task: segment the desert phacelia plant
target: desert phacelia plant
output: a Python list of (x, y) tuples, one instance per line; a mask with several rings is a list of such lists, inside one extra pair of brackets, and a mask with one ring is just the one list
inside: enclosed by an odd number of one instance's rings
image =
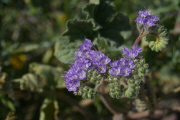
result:
[(159, 18), (146, 10), (137, 12), (138, 16), (135, 21), (137, 23), (137, 27), (140, 33), (139, 37), (136, 40), (133, 47), (129, 49), (129, 48), (125, 47), (121, 50), (122, 56), (118, 59), (112, 60), (104, 53), (98, 49), (94, 49), (95, 47), (90, 39), (85, 38), (83, 44), (79, 46), (79, 49), (75, 53), (75, 62), (70, 64), (70, 69), (66, 72), (64, 76), (65, 82), (65, 87), (70, 91), (74, 91), (75, 95), (79, 95), (83, 97), (83, 98), (87, 98), (91, 99), (98, 95), (99, 89), (95, 86), (101, 85), (109, 87), (109, 95), (113, 98), (119, 99), (123, 97), (129, 98), (133, 98), (137, 96), (139, 92), (141, 87), (141, 83), (144, 78), (144, 76), (148, 74), (149, 70), (148, 65), (140, 54), (142, 53), (142, 48), (137, 45), (141, 38), (144, 38), (148, 42), (150, 49), (156, 52), (162, 50), (167, 44), (168, 38), (167, 31), (164, 26), (160, 25)]

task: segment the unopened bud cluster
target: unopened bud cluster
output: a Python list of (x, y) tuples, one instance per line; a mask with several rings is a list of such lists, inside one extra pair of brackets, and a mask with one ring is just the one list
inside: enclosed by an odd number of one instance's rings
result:
[(107, 86), (109, 86), (109, 95), (113, 98), (120, 99), (122, 97), (123, 91), (123, 86), (119, 84), (121, 83), (117, 82), (113, 82), (115, 83), (111, 83)]
[(148, 69), (148, 64), (145, 63), (145, 60), (140, 58), (141, 59), (135, 59), (134, 62), (136, 66), (136, 68), (134, 69), (132, 77), (129, 79), (127, 79), (128, 83), (128, 87), (126, 91), (125, 92), (125, 97), (129, 98), (137, 96), (139, 93), (140, 88), (140, 84), (145, 75), (147, 75), (149, 70)]
[(100, 73), (96, 70), (91, 69), (87, 71), (87, 80), (91, 80), (89, 81), (95, 84), (99, 84), (101, 79), (102, 79), (102, 75), (100, 74), (98, 74)]
[(83, 85), (77, 89), (74, 93), (76, 95), (82, 96), (83, 98), (92, 99), (96, 96), (98, 92), (95, 90), (87, 86), (83, 86)]

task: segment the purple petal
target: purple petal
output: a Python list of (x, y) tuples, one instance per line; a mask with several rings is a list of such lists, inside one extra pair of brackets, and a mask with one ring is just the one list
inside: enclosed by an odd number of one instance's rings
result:
[(83, 70), (82, 70), (78, 72), (79, 79), (82, 80), (85, 78), (86, 78), (86, 72)]
[(105, 73), (106, 71), (106, 66), (105, 65), (102, 65), (98, 66), (98, 72), (101, 73)]
[(119, 67), (115, 67), (117, 68), (112, 68), (109, 70), (109, 74), (111, 74), (115, 76), (116, 76), (120, 75), (121, 71), (121, 68)]
[(129, 76), (130, 72), (131, 74), (131, 69), (128, 67), (123, 67), (125, 68), (121, 68), (121, 75), (126, 76), (124, 77)]

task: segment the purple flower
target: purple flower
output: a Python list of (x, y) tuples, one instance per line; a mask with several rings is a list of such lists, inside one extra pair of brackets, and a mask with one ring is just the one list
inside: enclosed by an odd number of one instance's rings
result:
[(111, 68), (112, 67), (114, 67), (118, 66), (119, 62), (120, 61), (114, 61), (110, 63)]
[(80, 80), (82, 80), (86, 78), (86, 70), (91, 66), (91, 62), (90, 61), (83, 58), (79, 58), (81, 59), (77, 59), (72, 65), (71, 63), (71, 67), (66, 73), (65, 71), (65, 76), (64, 76), (66, 84), (65, 83), (65, 87), (69, 90), (67, 91), (76, 91), (77, 87), (80, 87)]
[(103, 58), (101, 62), (102, 64), (106, 65), (112, 60), (106, 56), (104, 57)]
[(78, 89), (76, 88), (80, 86), (80, 81), (76, 80), (72, 80), (74, 81), (70, 81), (66, 82), (65, 86), (68, 90), (69, 91), (76, 91)]
[(131, 71), (131, 68), (130, 68), (126, 66), (125, 65), (122, 69), (121, 67), (121, 74), (119, 75), (125, 76), (125, 77), (130, 75)]
[(135, 66), (133, 60), (125, 59), (126, 58), (121, 58), (121, 59), (114, 61), (111, 63), (110, 62), (111, 69), (109, 70), (109, 74), (116, 76), (120, 75), (121, 76), (125, 76), (123, 77), (129, 76), (133, 69), (134, 67), (135, 69)]
[(128, 61), (127, 66), (131, 69), (135, 68), (134, 61), (133, 60), (129, 60), (129, 63)]
[(147, 19), (143, 17), (137, 17), (135, 21), (137, 24), (142, 25), (146, 22), (143, 22)]
[(134, 59), (139, 56), (139, 53), (142, 52), (142, 48), (138, 48), (138, 46), (132, 46), (134, 47), (129, 50), (128, 48), (124, 48), (122, 51), (122, 55), (127, 58), (132, 59)]
[(153, 20), (154, 19), (146, 19), (145, 23), (146, 27), (151, 27), (156, 25)]
[(111, 59), (109, 58), (103, 53), (92, 50), (91, 49), (91, 48), (93, 45), (90, 39), (85, 39), (83, 44), (79, 46), (79, 50), (75, 52), (75, 57), (76, 61), (74, 63), (70, 63), (70, 69), (66, 72), (65, 73), (65, 77), (64, 75), (65, 81), (65, 86), (68, 90), (69, 91), (76, 91), (77, 87), (80, 87), (80, 80), (84, 80), (86, 78), (86, 74), (88, 69), (92, 69), (96, 70), (101, 74), (106, 72), (106, 65), (110, 63)]
[(75, 52), (75, 59), (78, 59), (84, 57), (84, 56), (88, 56), (88, 54), (91, 50), (91, 48), (93, 45), (91, 41), (92, 40), (86, 39), (85, 39), (83, 44), (79, 46), (79, 50)]
[(113, 67), (115, 68), (111, 68), (109, 71), (109, 74), (111, 74), (115, 76), (117, 76), (121, 74), (121, 67)]
[(132, 73), (134, 68), (136, 67), (133, 60), (131, 59), (134, 59), (139, 56), (139, 53), (142, 52), (142, 48), (138, 48), (138, 46), (134, 46), (134, 47), (130, 49), (126, 48), (123, 49), (122, 52), (123, 57), (125, 57), (125, 58), (121, 58), (118, 60), (116, 60), (110, 63), (111, 70), (110, 68), (109, 73), (110, 74), (116, 76), (122, 76), (126, 77), (130, 75), (130, 73)]
[(91, 41), (92, 40), (86, 39), (85, 39), (83, 44), (81, 46), (80, 44), (79, 50), (83, 51), (84, 50), (90, 50), (93, 45)]
[(97, 68), (99, 73), (105, 73), (106, 71), (106, 66), (102, 64), (100, 64), (100, 66), (99, 64)]
[(153, 14), (145, 10), (144, 11), (140, 10), (137, 14), (138, 16), (135, 21), (135, 22), (141, 26), (141, 25), (145, 25), (147, 27), (151, 27), (156, 25), (155, 22), (159, 21), (159, 17), (156, 16), (158, 15), (151, 15)]
[(145, 10), (145, 11), (140, 10), (137, 14), (138, 14), (139, 17), (144, 17), (144, 18), (150, 15), (151, 15), (151, 13)]
[(79, 79), (82, 80), (86, 77), (86, 71), (82, 70), (80, 70), (78, 76), (79, 74)]

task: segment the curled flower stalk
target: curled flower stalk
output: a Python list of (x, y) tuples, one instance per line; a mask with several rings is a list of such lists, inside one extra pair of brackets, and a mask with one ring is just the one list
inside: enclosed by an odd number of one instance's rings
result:
[(152, 51), (156, 51), (156, 52), (160, 51), (164, 48), (165, 48), (168, 43), (169, 39), (167, 32), (167, 29), (159, 22), (160, 18), (155, 15), (151, 15), (153, 14), (145, 10), (144, 11), (140, 10), (137, 14), (138, 16), (135, 21), (137, 23), (137, 27), (140, 32), (140, 34), (136, 40), (134, 44), (135, 45), (137, 45), (139, 41), (143, 38), (144, 40), (148, 42), (149, 46), (150, 47)]

